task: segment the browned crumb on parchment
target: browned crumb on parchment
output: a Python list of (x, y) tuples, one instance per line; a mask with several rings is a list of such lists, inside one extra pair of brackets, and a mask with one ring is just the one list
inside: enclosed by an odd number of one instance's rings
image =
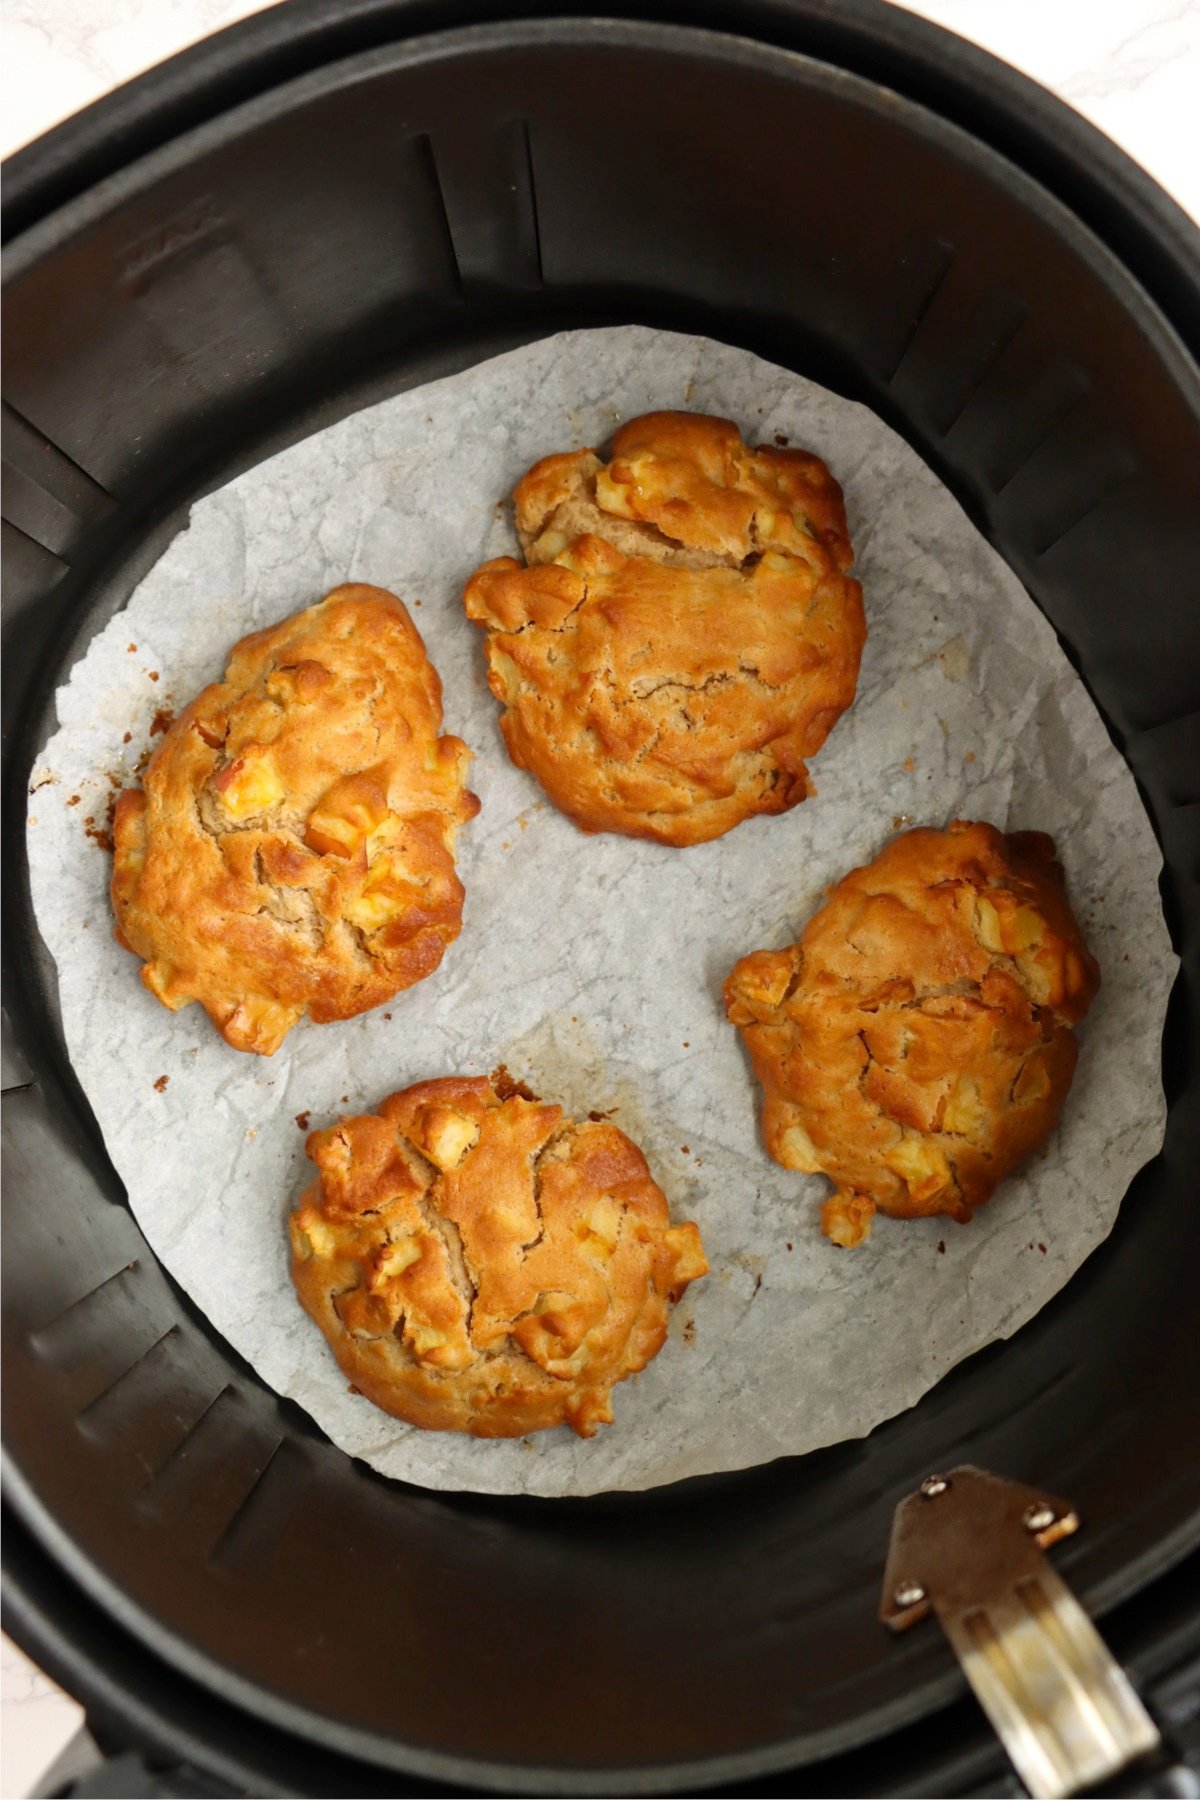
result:
[(527, 1084), (511, 1075), (505, 1064), (501, 1062), (490, 1074), (489, 1079), (498, 1099), (504, 1101), (513, 1098), (520, 1098), (530, 1101), (536, 1101), (539, 1097), (531, 1091)]
[(156, 1092), (161, 1093), (165, 1092), (169, 1083), (169, 1075), (164, 1073), (154, 1081), (153, 1086)]
[(114, 851), (114, 842), (111, 828), (115, 800), (110, 802), (104, 824), (98, 824), (94, 816), (90, 815), (85, 818), (84, 825), (85, 835), (99, 847), (110, 854)]

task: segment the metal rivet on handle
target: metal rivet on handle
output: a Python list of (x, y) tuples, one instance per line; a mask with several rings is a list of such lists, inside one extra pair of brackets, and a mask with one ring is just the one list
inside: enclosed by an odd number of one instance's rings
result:
[(1040, 1532), (1047, 1529), (1054, 1524), (1057, 1516), (1053, 1509), (1043, 1504), (1035, 1505), (1027, 1509), (1024, 1515), (1024, 1522), (1026, 1529), (1032, 1533)]
[(925, 1599), (926, 1592), (923, 1586), (915, 1582), (902, 1582), (895, 1588), (893, 1596), (894, 1604), (899, 1608), (905, 1609), (913, 1607)]
[(935, 1498), (945, 1493), (950, 1485), (948, 1478), (940, 1475), (931, 1475), (922, 1482), (920, 1492), (927, 1498)]

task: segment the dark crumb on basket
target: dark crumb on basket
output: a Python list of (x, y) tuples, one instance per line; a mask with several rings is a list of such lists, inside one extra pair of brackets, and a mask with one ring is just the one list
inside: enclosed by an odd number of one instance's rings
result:
[(763, 1276), (759, 1273), (755, 1278), (754, 1288), (751, 1296), (752, 1300), (756, 1297), (763, 1284)]
[(688, 1145), (685, 1144), (681, 1146), (681, 1154), (690, 1155), (690, 1149)]
[(137, 652), (138, 647), (136, 643), (130, 643), (127, 647), (128, 653), (132, 654)]
[(303, 1111), (295, 1115), (295, 1123), (302, 1132), (307, 1132), (309, 1127), (310, 1115), (310, 1111)]
[(157, 682), (160, 678), (160, 673), (156, 670), (152, 670), (147, 672), (149, 679), (153, 682)]
[(390, 1011), (385, 1011), (382, 1015), (385, 1021), (391, 1022), (393, 1016)]
[(132, 732), (126, 731), (123, 735), (122, 742), (125, 744), (129, 744), (132, 740)]
[(1040, 1253), (1047, 1254), (1047, 1247), (1045, 1243), (1038, 1241), (1037, 1247)]
[(789, 1241), (786, 1244), (786, 1250), (790, 1253), (793, 1249), (793, 1243)]
[(79, 804), (81, 797), (77, 794), (72, 794), (65, 803), (69, 807), (73, 807)]
[(964, 760), (969, 764), (973, 764), (976, 759), (976, 753), (972, 750), (968, 750), (965, 754)]
[(172, 708), (163, 706), (156, 711), (149, 727), (151, 736), (165, 734), (174, 721), (174, 713)]
[(604, 1122), (618, 1109), (614, 1108), (607, 1111), (593, 1110), (588, 1112), (588, 1119), (592, 1122)]
[(169, 1076), (165, 1073), (157, 1078), (153, 1084), (154, 1090), (159, 1093), (165, 1092), (169, 1082)]
[(422, 601), (418, 598), (413, 601), (413, 603), (416, 607), (420, 607), (422, 605)]
[(500, 1063), (491, 1073), (489, 1079), (498, 1098), (503, 1101), (513, 1098), (520, 1098), (535, 1102), (538, 1098), (524, 1082), (512, 1076), (504, 1063)]
[(790, 439), (786, 433), (780, 432), (774, 433), (774, 442), (776, 446), (781, 448), (788, 447), (790, 443)]
[(687, 1040), (682, 1040), (682, 1048), (689, 1048), (691, 1043)]
[(944, 1240), (939, 1240), (937, 1246), (937, 1250), (939, 1254), (945, 1254), (946, 1248)]
[(683, 1341), (690, 1346), (694, 1341), (696, 1328), (694, 1319), (689, 1317), (683, 1325), (682, 1334)]
[(344, 1094), (341, 1098), (341, 1104), (349, 1104), (349, 1099), (348, 1094)]

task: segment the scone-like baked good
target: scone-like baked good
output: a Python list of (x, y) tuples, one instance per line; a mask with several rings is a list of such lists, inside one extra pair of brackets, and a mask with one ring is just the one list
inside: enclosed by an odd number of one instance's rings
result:
[(1003, 835), (989, 824), (956, 822), (946, 830), (916, 829), (894, 838), (872, 862), (844, 876), (790, 949), (753, 952), (738, 963), (725, 985), (728, 1016), (741, 1030), (763, 1091), (762, 1131), (769, 1154), (786, 1168), (828, 1174), (837, 1190), (823, 1208), (823, 1229), (837, 1244), (854, 1245), (868, 1237), (875, 1209), (899, 1218), (943, 1213), (963, 1222), (1057, 1124), (1078, 1055), (1073, 1029), (1083, 1019), (1099, 986), (1099, 971), (1070, 909), (1052, 839), (1038, 832)]
[(516, 523), (527, 564), (501, 557), (478, 569), (464, 591), (468, 617), (486, 628), (490, 687), (506, 708), (501, 725), (512, 760), (535, 776), (555, 804), (587, 832), (613, 831), (684, 847), (718, 837), (751, 815), (782, 813), (810, 792), (806, 764), (854, 697), (865, 629), (860, 586), (846, 574), (852, 560), (841, 490), (819, 458), (797, 450), (746, 446), (732, 422), (699, 415), (659, 412), (633, 420), (616, 432), (607, 464), (590, 450), (547, 457), (524, 476), (514, 493)]
[(670, 1226), (667, 1204), (636, 1144), (608, 1122), (568, 1122), (561, 1109), (484, 1078), (451, 1077), (422, 1083), (387, 1098), (376, 1113), (348, 1118), (308, 1138), (308, 1153), (321, 1173), (291, 1218), (292, 1273), (302, 1302), (324, 1333), (352, 1386), (386, 1411), (420, 1427), (505, 1438), (567, 1423), (584, 1438), (612, 1418), (611, 1388), (653, 1359), (665, 1340), (670, 1304), (708, 1267), (696, 1225)]
[(454, 864), (455, 832), (479, 807), (464, 785), (470, 753), (458, 738), (441, 736), (441, 685), (404, 605), (374, 586), (338, 587), (318, 604), (240, 642), (231, 652), (224, 680), (204, 689), (169, 729), (145, 772), (143, 788), (124, 791), (115, 809), (112, 893), (119, 941), (145, 960), (143, 982), (173, 1011), (198, 999), (226, 1041), (236, 1048), (270, 1055), (305, 1011), (317, 1022), (345, 1019), (373, 1007), (431, 973), (460, 929), (463, 892)]

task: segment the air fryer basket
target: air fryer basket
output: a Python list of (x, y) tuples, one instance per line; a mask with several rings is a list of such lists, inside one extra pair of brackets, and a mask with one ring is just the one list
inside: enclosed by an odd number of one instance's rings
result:
[[(1199, 1250), (1200, 870), (1200, 408), (1197, 253), (1182, 216), (1096, 135), (999, 64), (875, 2), (638, 7), (641, 17), (527, 19), (518, 4), (458, 10), (394, 0), (293, 1), (149, 76), (19, 158), (10, 186), (4, 429), (7, 1003), (4, 1365), (11, 1628), (110, 1709), (241, 1780), (316, 1792), (398, 1790), (380, 1768), (464, 1784), (599, 1791), (728, 1782), (820, 1760), (825, 1791), (961, 1790), (963, 1773), (912, 1775), (922, 1721), (939, 1709), (942, 1746), (971, 1735), (950, 1656), (932, 1629), (890, 1642), (873, 1619), (891, 1508), (929, 1469), (970, 1460), (1074, 1498), (1087, 1527), (1057, 1558), (1082, 1599), (1147, 1675), (1172, 1655), (1161, 1611), (1133, 1598), (1200, 1539)], [(959, 1368), (913, 1410), (860, 1441), (735, 1476), (570, 1504), (431, 1494), (375, 1478), (261, 1385), (164, 1276), (134, 1222), (67, 1060), (29, 901), (23, 847), (24, 794), (58, 680), (205, 491), (268, 452), (353, 408), (556, 328), (599, 321), (659, 323), (743, 344), (875, 406), (947, 480), (1056, 626), (1137, 776), (1166, 858), (1163, 901), (1183, 962), (1163, 1049), (1171, 1116), (1163, 1154), (1134, 1181), (1111, 1239), (1032, 1325)], [(868, 1750), (886, 1732), (895, 1748), (885, 1767)]]

